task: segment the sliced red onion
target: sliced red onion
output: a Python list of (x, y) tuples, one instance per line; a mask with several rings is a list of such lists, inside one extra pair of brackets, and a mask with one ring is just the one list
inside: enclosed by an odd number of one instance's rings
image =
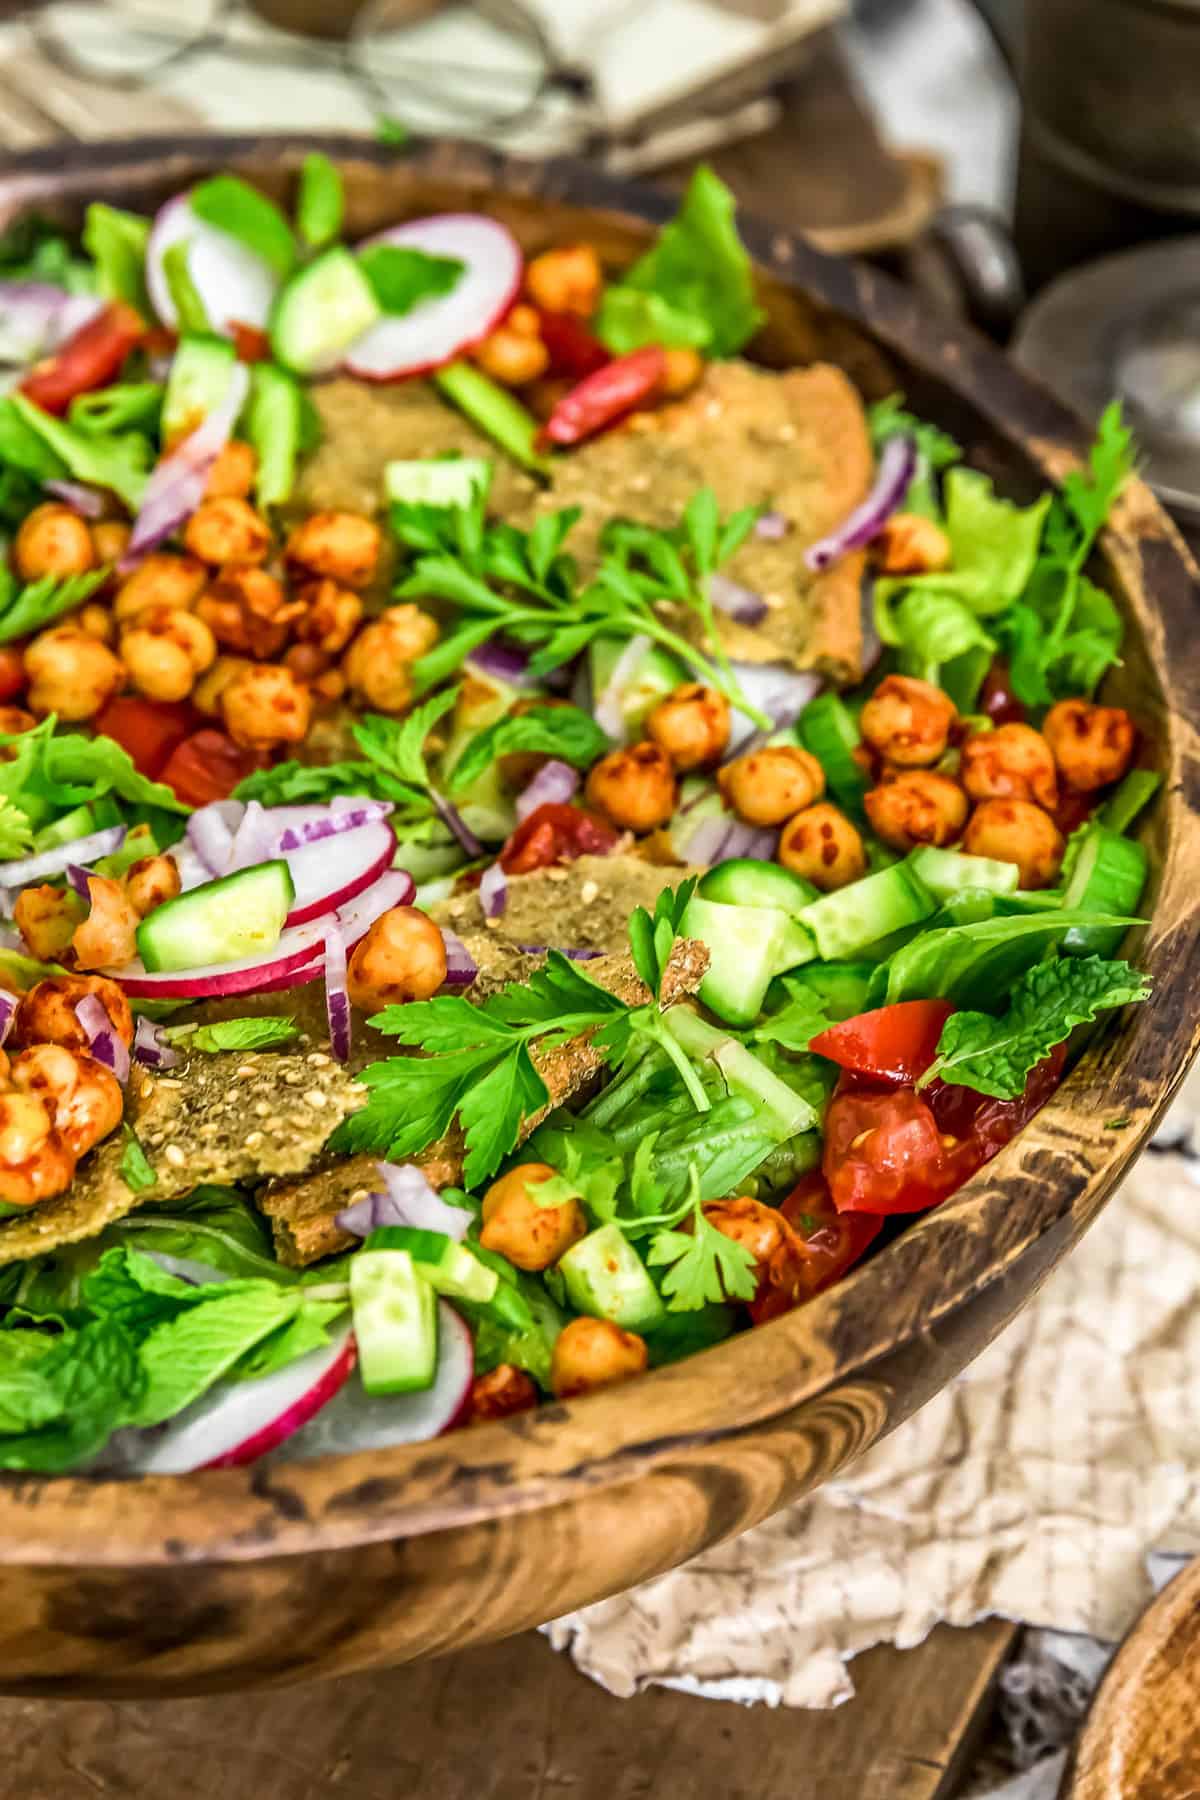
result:
[(7, 990), (0, 989), (0, 1045), (6, 1042), (11, 1030), (19, 1002), (17, 997)]
[(755, 524), (753, 534), (758, 540), (770, 542), (780, 541), (786, 537), (791, 529), (791, 524), (784, 514), (775, 510), (768, 510), (761, 514)]
[(114, 853), (120, 848), (125, 838), (127, 828), (122, 824), (100, 830), (33, 856), (0, 864), (0, 886), (19, 888), (48, 877), (61, 874), (74, 864), (84, 864)]
[(245, 812), (232, 837), (229, 867), (231, 872), (251, 868), (271, 859), (276, 845), (277, 831), (269, 815), (259, 802), (252, 800), (246, 804)]
[(517, 819), (523, 821), (544, 804), (562, 804), (570, 801), (579, 787), (580, 777), (576, 770), (563, 761), (552, 759), (542, 767), (516, 799), (515, 808)]
[[(750, 702), (772, 719), (774, 732), (784, 730), (794, 725), (805, 707), (823, 687), (822, 678), (811, 672), (803, 672), (776, 664), (755, 665), (737, 662), (733, 666), (741, 690)], [(735, 710), (731, 723), (729, 746), (723, 761), (727, 762), (762, 747), (773, 734), (754, 726), (753, 721), (744, 713)]]
[(149, 478), (126, 552), (118, 565), (122, 574), (131, 571), (143, 557), (170, 537), (196, 510), (202, 500), (212, 464), (229, 439), (246, 399), (250, 377), (248, 366), (239, 362), (232, 369), (224, 398), (202, 422), (166, 456), (161, 459)]
[(54, 284), (32, 281), (2, 281), (0, 285), (0, 363), (24, 365), (60, 346), (102, 309), (104, 303), (98, 296), (73, 294)]
[(447, 970), (446, 975), (446, 985), (457, 987), (469, 986), (476, 979), (478, 968), (465, 944), (453, 931), (443, 927), (442, 932), (446, 953)]
[(186, 839), (211, 876), (219, 876), (229, 872), (232, 866), (234, 835), (244, 816), (246, 810), (242, 803), (228, 800), (210, 803), (191, 814), (186, 827)]
[(90, 902), (90, 889), (88, 884), (92, 873), (85, 867), (72, 863), (67, 866), (66, 873), (68, 883), (77, 895), (84, 900)]
[(68, 504), (84, 517), (94, 520), (101, 518), (105, 508), (105, 498), (96, 488), (70, 480), (48, 479), (42, 484), (45, 491)]
[(765, 600), (761, 594), (719, 573), (709, 576), (708, 593), (713, 606), (741, 625), (752, 626), (760, 624), (766, 617), (769, 609)]
[(917, 469), (918, 453), (915, 441), (908, 436), (899, 435), (888, 440), (881, 454), (875, 481), (869, 494), (835, 531), (811, 545), (804, 553), (805, 565), (818, 574), (829, 568), (844, 555), (869, 543), (877, 536), (890, 516), (902, 503)]
[(443, 822), (454, 836), (467, 856), (473, 860), (484, 854), (484, 845), (470, 830), (455, 807), (431, 787), (430, 794), (437, 811)]
[(403, 1226), (440, 1232), (460, 1242), (465, 1238), (473, 1217), (469, 1211), (449, 1204), (433, 1189), (423, 1171), (413, 1164), (397, 1165), (381, 1163), (379, 1168), (385, 1184), (384, 1191), (375, 1193), (336, 1214), (338, 1228), (364, 1238), (372, 1231), (387, 1226)]
[(601, 693), (596, 697), (593, 709), (593, 716), (602, 729), (618, 743), (623, 743), (626, 735), (626, 724), (621, 702), (624, 688), (650, 647), (651, 640), (645, 634), (636, 634), (628, 643), (619, 656)]
[(340, 797), (333, 801), (325, 817), (287, 826), (279, 836), (272, 847), (275, 852), (283, 853), (386, 818), (394, 809), (394, 802)]
[(333, 1055), (342, 1062), (348, 1061), (351, 1049), (352, 1021), (347, 985), (348, 960), (344, 933), (336, 922), (324, 934), (324, 974), (327, 1018)]
[(750, 858), (756, 860), (773, 860), (778, 842), (778, 832), (748, 826), (728, 815), (703, 818), (680, 845), (680, 853), (688, 863), (703, 867), (738, 858)]
[(507, 904), (507, 877), (499, 862), (495, 862), (485, 870), (481, 879), (478, 892), (483, 909), (486, 918), (499, 918), (504, 914)]
[(96, 994), (87, 994), (74, 1007), (75, 1014), (88, 1038), (91, 1053), (96, 1060), (110, 1069), (121, 1084), (127, 1080), (130, 1072), (129, 1050), (115, 1028), (103, 1004)]
[(147, 1067), (157, 1069), (168, 1069), (177, 1065), (180, 1060), (178, 1052), (163, 1040), (162, 1027), (140, 1015), (136, 1020), (133, 1048), (134, 1057)]
[(529, 653), (498, 638), (477, 647), (466, 660), (466, 667), (475, 669), (485, 677), (515, 686), (527, 685), (530, 680), (528, 673)]

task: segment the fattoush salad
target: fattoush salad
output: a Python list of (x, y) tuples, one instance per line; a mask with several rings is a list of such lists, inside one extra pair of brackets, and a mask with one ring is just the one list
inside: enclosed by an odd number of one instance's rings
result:
[(727, 190), (704, 168), (640, 262), (608, 272), (591, 243), (553, 245), (527, 260), (503, 223), (482, 213), (416, 218), (351, 244), (338, 169), (310, 155), (288, 211), (232, 173), (205, 180), (149, 218), (93, 204), (79, 242), (32, 218), (0, 240), (0, 523), (0, 1467), (175, 1472), (411, 1442), (611, 1385), (800, 1308), (984, 1166), (1051, 1096), (1083, 1032), (1148, 991), (1119, 950), (1143, 903), (1148, 854), (1131, 830), (1160, 782), (1139, 721), (1095, 692), (1122, 652), (1122, 618), (1087, 570), (1097, 536), (1134, 463), (1119, 411), (1104, 416), (1088, 467), (1026, 506), (1010, 500), (897, 394), (865, 398), (834, 365), (771, 370), (743, 357), (763, 320)]

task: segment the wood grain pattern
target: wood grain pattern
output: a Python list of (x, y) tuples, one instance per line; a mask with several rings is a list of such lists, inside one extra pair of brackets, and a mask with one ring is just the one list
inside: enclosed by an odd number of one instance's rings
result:
[[(1103, 572), (1131, 622), (1125, 660), (1110, 688), (1146, 725), (1168, 780), (1147, 832), (1156, 861), (1151, 923), (1137, 946), (1157, 995), (1089, 1049), (1052, 1105), (968, 1187), (828, 1294), (784, 1319), (623, 1389), (421, 1446), (301, 1466), (128, 1481), (0, 1479), (0, 1687), (26, 1694), (181, 1694), (253, 1682), (272, 1684), (402, 1662), (501, 1637), (652, 1576), (751, 1525), (817, 1484), (913, 1411), (985, 1346), (1082, 1232), (1145, 1140), (1195, 1051), (1199, 1029), (1190, 973), (1200, 937), (1200, 674), (1193, 570), (1173, 529), (1145, 487), (1133, 484), (1103, 541)], [(793, 233), (747, 225), (769, 319), (757, 350), (775, 366), (826, 358), (842, 364), (872, 397), (902, 386), (912, 405), (950, 428), (1014, 494), (1029, 494), (1079, 461), (1084, 429), (980, 339), (925, 313), (918, 299), (871, 271), (821, 257)], [(528, 249), (587, 235), (615, 267), (633, 258), (672, 202), (566, 163), (518, 164), (470, 147), (429, 144), (402, 159), (358, 140), (325, 140), (345, 170), (352, 236), (415, 212), (485, 205), (510, 223)], [(226, 160), (282, 197), (310, 140), (196, 140), (32, 153), (0, 178), (0, 226), (33, 204), (72, 223), (91, 197), (147, 207)]]

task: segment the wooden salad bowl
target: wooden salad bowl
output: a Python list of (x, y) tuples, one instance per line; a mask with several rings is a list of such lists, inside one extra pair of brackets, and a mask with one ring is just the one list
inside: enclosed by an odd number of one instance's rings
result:
[[(1200, 932), (1200, 620), (1192, 564), (1151, 492), (1132, 482), (1103, 541), (1102, 572), (1130, 622), (1125, 660), (1108, 687), (1145, 725), (1167, 780), (1146, 828), (1156, 870), (1149, 921), (1134, 952), (1153, 977), (1156, 997), (1093, 1042), (1053, 1101), (983, 1173), (833, 1289), (793, 1314), (625, 1387), (424, 1444), (300, 1465), (125, 1480), (0, 1476), (0, 1689), (28, 1695), (167, 1695), (336, 1674), (423, 1657), (518, 1631), (655, 1576), (800, 1497), (908, 1416), (994, 1338), (1088, 1225), (1145, 1142), (1198, 1047), (1192, 971)], [(73, 224), (93, 197), (148, 209), (202, 175), (230, 165), (282, 198), (305, 150), (319, 145), (341, 161), (353, 236), (423, 211), (484, 207), (506, 220), (529, 250), (587, 236), (615, 268), (630, 262), (671, 208), (670, 200), (566, 162), (516, 163), (468, 146), (430, 145), (402, 154), (355, 138), (198, 138), (36, 151), (0, 172), (0, 228), (31, 208)], [(825, 358), (843, 365), (871, 398), (902, 387), (913, 407), (944, 425), (1017, 498), (1078, 466), (1086, 430), (995, 351), (874, 271), (821, 256), (793, 235), (746, 224), (769, 317), (755, 354), (776, 366)]]

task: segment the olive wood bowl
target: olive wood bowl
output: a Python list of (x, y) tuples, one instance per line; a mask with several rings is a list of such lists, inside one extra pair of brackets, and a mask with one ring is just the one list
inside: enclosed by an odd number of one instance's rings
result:
[[(984, 1172), (828, 1293), (782, 1319), (625, 1387), (421, 1445), (299, 1465), (127, 1480), (0, 1476), (0, 1689), (25, 1695), (170, 1695), (336, 1674), (423, 1657), (516, 1632), (656, 1576), (799, 1498), (911, 1414), (993, 1339), (1093, 1219), (1145, 1141), (1197, 1048), (1200, 1020), (1190, 985), (1200, 917), (1199, 614), (1188, 555), (1148, 489), (1132, 482), (1097, 559), (1129, 622), (1127, 653), (1108, 690), (1143, 722), (1167, 780), (1146, 829), (1156, 868), (1147, 928), (1134, 948), (1155, 981), (1155, 997), (1094, 1040), (1052, 1103)], [(521, 163), (458, 144), (425, 145), (403, 154), (355, 138), (204, 137), (43, 149), (0, 171), (0, 229), (31, 208), (73, 225), (93, 197), (148, 210), (213, 168), (232, 166), (283, 198), (307, 149), (322, 146), (342, 164), (352, 236), (431, 210), (485, 207), (509, 223), (528, 251), (586, 236), (613, 268), (629, 263), (673, 206), (669, 199), (566, 162)], [(843, 365), (870, 398), (902, 387), (913, 407), (942, 423), (1013, 496), (1024, 499), (1078, 465), (1086, 430), (997, 352), (874, 271), (820, 255), (793, 234), (746, 224), (768, 316), (754, 355), (776, 366), (825, 358)]]

